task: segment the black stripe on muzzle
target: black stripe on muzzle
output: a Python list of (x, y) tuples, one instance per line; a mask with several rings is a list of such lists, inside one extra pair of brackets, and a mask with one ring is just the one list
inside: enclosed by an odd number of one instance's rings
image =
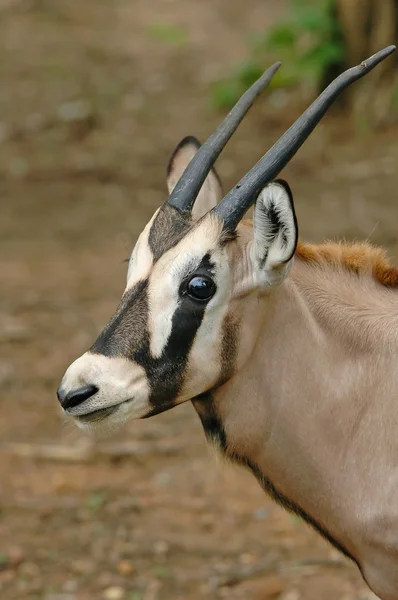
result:
[[(150, 402), (154, 408), (170, 408), (182, 388), (189, 356), (196, 334), (202, 322), (207, 304), (197, 303), (185, 295), (181, 295), (179, 305), (172, 318), (172, 328), (168, 341), (160, 357), (152, 357), (150, 350), (150, 336), (148, 328), (149, 307), (148, 298), (148, 280), (140, 282), (124, 295), (117, 311), (91, 348), (90, 352), (104, 355), (108, 357), (123, 357), (135, 362), (144, 368), (151, 388)], [(214, 268), (209, 255), (205, 255), (195, 272), (207, 272), (210, 276)]]

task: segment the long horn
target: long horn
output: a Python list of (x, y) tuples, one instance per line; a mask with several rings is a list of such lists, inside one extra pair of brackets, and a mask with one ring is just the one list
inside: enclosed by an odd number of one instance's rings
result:
[(262, 77), (255, 82), (242, 96), (217, 129), (200, 148), (187, 167), (173, 190), (168, 200), (169, 204), (183, 211), (190, 211), (203, 184), (212, 166), (226, 144), (254, 102), (257, 97), (267, 86), (275, 73), (282, 63), (278, 62), (266, 70)]
[(292, 158), (310, 134), (339, 94), (349, 85), (366, 74), (382, 61), (395, 51), (396, 47), (391, 45), (370, 57), (359, 65), (346, 71), (336, 78), (256, 164), (224, 198), (213, 210), (224, 223), (225, 228), (234, 229), (249, 207), (253, 204), (264, 185), (273, 180)]

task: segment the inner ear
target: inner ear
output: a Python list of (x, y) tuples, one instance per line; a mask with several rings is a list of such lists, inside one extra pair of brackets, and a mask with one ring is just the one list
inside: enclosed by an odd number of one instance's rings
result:
[[(171, 193), (177, 183), (191, 160), (194, 156), (201, 145), (199, 141), (193, 136), (187, 136), (176, 147), (169, 161), (167, 172), (167, 183), (169, 194)], [(220, 201), (223, 196), (221, 182), (214, 168), (213, 167), (205, 180), (193, 206), (192, 215), (193, 220), (197, 220), (213, 208)]]
[(283, 277), (287, 270), (286, 268), (290, 262), (295, 252), (298, 238), (298, 230), (292, 194), (290, 187), (284, 180), (276, 180), (265, 187), (260, 193), (256, 201), (253, 220), (256, 266), (268, 273), (268, 279), (273, 280), (272, 273), (274, 273), (276, 279)]

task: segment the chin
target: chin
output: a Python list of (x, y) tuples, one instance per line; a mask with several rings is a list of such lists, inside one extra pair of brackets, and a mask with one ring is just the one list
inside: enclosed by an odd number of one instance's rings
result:
[(133, 410), (132, 402), (127, 401), (121, 404), (97, 410), (85, 415), (72, 416), (74, 422), (78, 428), (95, 437), (101, 438), (106, 437), (116, 432), (122, 428), (128, 420), (143, 418), (146, 414), (133, 414), (137, 412)]

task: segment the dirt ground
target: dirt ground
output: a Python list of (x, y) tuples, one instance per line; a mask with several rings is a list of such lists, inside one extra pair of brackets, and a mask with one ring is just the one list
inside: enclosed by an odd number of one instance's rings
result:
[[(54, 393), (66, 367), (90, 345), (116, 306), (124, 286), (127, 259), (138, 233), (165, 196), (164, 176), (168, 155), (182, 136), (191, 133), (203, 139), (223, 116), (209, 106), (210, 84), (245, 55), (245, 32), (261, 30), (284, 10), (284, 2), (253, 0), (151, 0), (142, 3), (137, 0), (0, 0), (0, 10), (0, 506), (0, 600), (215, 600), (220, 598), (251, 600), (366, 600), (372, 597), (354, 568), (306, 525), (276, 507), (264, 494), (252, 476), (237, 468), (219, 466), (207, 449), (199, 421), (190, 404), (145, 421), (130, 423), (118, 437), (93, 444), (61, 419)], [(302, 237), (316, 242), (326, 237), (367, 238), (386, 247), (398, 258), (397, 187), (398, 129), (375, 133), (357, 130), (336, 113), (326, 119), (284, 173), (294, 191)], [(220, 159), (219, 171), (228, 188), (263, 152), (299, 112), (294, 101), (276, 94), (260, 100)]]

